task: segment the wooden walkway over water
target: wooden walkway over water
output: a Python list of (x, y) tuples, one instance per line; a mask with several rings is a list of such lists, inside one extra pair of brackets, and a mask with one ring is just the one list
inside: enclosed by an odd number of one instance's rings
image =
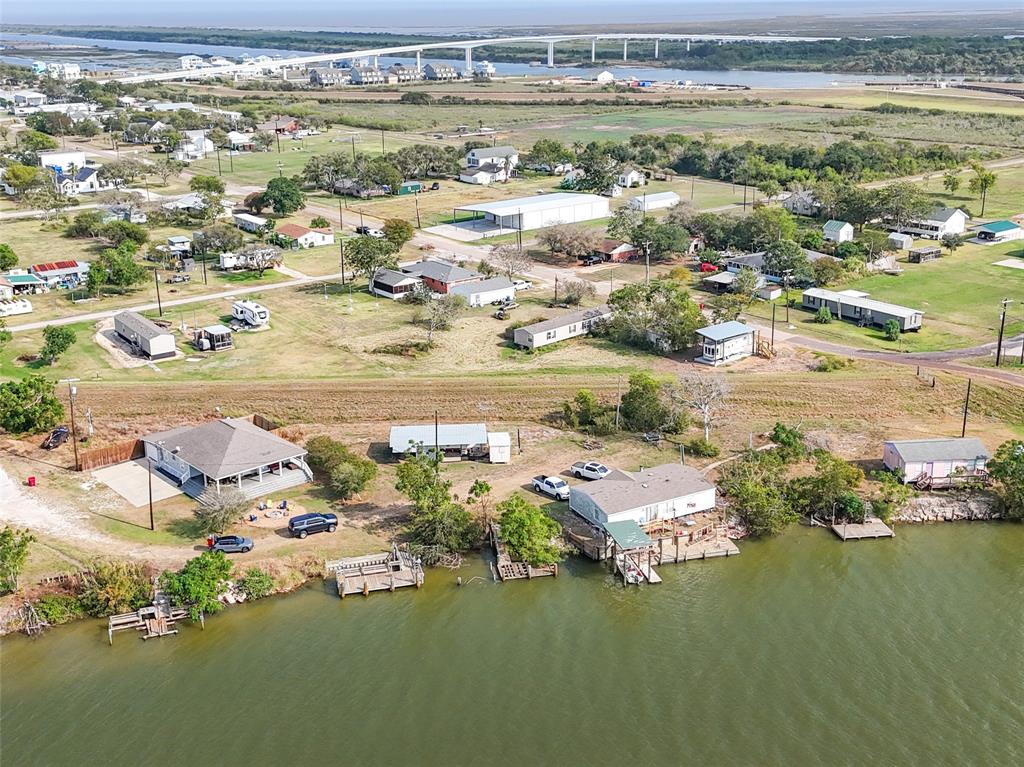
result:
[(420, 589), (424, 581), (424, 572), (420, 559), (393, 545), (392, 551), (356, 557), (325, 561), (325, 572), (335, 574), (338, 593), (341, 598), (354, 594), (361, 594), (365, 596), (374, 591), (393, 591), (400, 588), (413, 586)]
[(879, 519), (873, 517), (868, 519), (863, 523), (836, 523), (831, 525), (831, 529), (842, 541), (853, 540), (887, 538), (895, 537), (894, 531)]
[[(154, 597), (153, 604), (130, 613), (110, 616), (108, 620), (108, 640), (111, 645), (114, 633), (126, 630), (136, 630), (141, 632), (144, 640), (177, 634), (176, 622), (189, 616), (187, 608), (173, 606), (163, 592), (157, 591)], [(205, 626), (204, 616), (200, 613), (200, 623)]]
[(532, 566), (525, 562), (513, 560), (501, 538), (501, 525), (492, 521), (489, 526), (489, 538), (496, 556), (496, 570), (498, 578), (502, 581), (550, 576), (558, 576), (558, 563), (537, 567)]

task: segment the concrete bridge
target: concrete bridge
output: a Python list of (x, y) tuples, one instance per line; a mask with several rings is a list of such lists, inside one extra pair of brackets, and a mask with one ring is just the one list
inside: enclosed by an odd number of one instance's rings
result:
[(591, 47), (591, 61), (596, 61), (596, 45), (598, 41), (622, 41), (622, 60), (627, 62), (629, 41), (654, 42), (654, 58), (659, 58), (661, 41), (686, 42), (688, 51), (692, 42), (716, 42), (720, 44), (750, 42), (762, 43), (831, 41), (841, 39), (834, 37), (819, 37), (752, 35), (676, 34), (645, 33), (601, 33), (502, 37), (467, 40), (447, 40), (342, 52), (318, 54), (277, 59), (259, 64), (247, 63), (160, 72), (113, 78), (117, 82), (136, 83), (216, 77), (238, 73), (254, 73), (290, 68), (301, 68), (340, 61), (364, 59), (376, 61), (378, 56), (398, 56), (415, 55), (418, 69), (423, 51), (464, 49), (466, 73), (471, 73), (473, 69), (472, 52), (478, 47), (526, 44), (538, 44), (547, 47), (547, 66), (555, 66), (555, 44), (562, 42), (590, 41)]

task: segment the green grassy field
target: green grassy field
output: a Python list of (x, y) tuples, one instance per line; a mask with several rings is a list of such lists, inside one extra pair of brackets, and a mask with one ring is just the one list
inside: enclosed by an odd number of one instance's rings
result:
[[(888, 341), (880, 328), (859, 328), (852, 323), (835, 321), (826, 325), (814, 323), (812, 313), (795, 308), (790, 311), (791, 320), (801, 333), (836, 342), (860, 347), (902, 351), (933, 351), (973, 345), (994, 341), (997, 333), (1001, 298), (1024, 296), (1024, 270), (998, 266), (994, 262), (1010, 258), (1024, 258), (1024, 244), (1018, 242), (994, 246), (965, 245), (953, 255), (925, 264), (911, 264), (901, 261), (904, 271), (899, 277), (881, 274), (842, 284), (838, 289), (852, 289), (867, 292), (872, 298), (924, 310), (924, 325), (919, 332), (903, 334), (899, 342)], [(1007, 333), (1013, 334), (1024, 331), (1024, 306), (1014, 304), (1007, 319)], [(753, 318), (771, 321), (771, 306), (759, 301), (748, 312)], [(781, 305), (775, 315), (780, 322), (785, 315)], [(799, 293), (793, 290), (793, 296), (799, 301)]]
[[(982, 221), (1005, 218), (1024, 213), (1024, 165), (1004, 168), (995, 168), (996, 184), (987, 194), (984, 217), (980, 217), (981, 199), (968, 190), (969, 181), (975, 175), (970, 170), (960, 174), (962, 186), (955, 194), (951, 194), (943, 188), (941, 174), (936, 174), (920, 184), (932, 195), (937, 204), (961, 207)], [(971, 221), (969, 226), (979, 222)]]

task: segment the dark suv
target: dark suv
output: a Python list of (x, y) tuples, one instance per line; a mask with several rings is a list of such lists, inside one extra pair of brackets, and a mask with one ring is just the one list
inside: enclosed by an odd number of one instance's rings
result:
[(328, 532), (335, 533), (337, 526), (337, 517), (333, 514), (310, 513), (294, 517), (289, 520), (289, 531), (293, 537), (304, 538), (311, 533)]

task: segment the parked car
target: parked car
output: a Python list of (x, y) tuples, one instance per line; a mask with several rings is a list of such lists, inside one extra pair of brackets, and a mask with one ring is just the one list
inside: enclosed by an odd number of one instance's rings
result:
[(51, 431), (42, 444), (42, 448), (48, 450), (54, 449), (65, 443), (70, 438), (70, 431), (67, 426), (59, 426)]
[(191, 275), (185, 274), (173, 274), (169, 279), (169, 283), (188, 283), (191, 279)]
[(532, 282), (524, 280), (513, 280), (513, 286), (516, 291), (525, 290), (532, 288)]
[(569, 486), (564, 480), (556, 477), (546, 477), (542, 475), (533, 478), (532, 482), (533, 488), (536, 492), (548, 495), (559, 500), (568, 500), (570, 491)]
[(603, 478), (609, 473), (609, 469), (604, 465), (595, 461), (586, 462), (583, 461), (574, 463), (569, 469), (572, 475), (578, 478), (592, 480), (598, 480)]
[(386, 236), (383, 231), (378, 229), (366, 226), (358, 226), (355, 230), (358, 235), (367, 236), (378, 239), (382, 239)]
[(310, 513), (294, 517), (289, 520), (289, 530), (292, 536), (304, 539), (311, 533), (327, 532), (334, 533), (337, 528), (337, 515), (328, 513)]
[(604, 259), (600, 256), (592, 255), (584, 256), (579, 259), (583, 266), (592, 266), (603, 262)]
[(707, 262), (703, 262), (700, 264), (699, 271), (702, 273), (713, 273), (719, 270), (718, 266)]
[(440, 189), (440, 185), (439, 182), (434, 181), (429, 188), (431, 191), (435, 191)]
[(252, 539), (240, 536), (232, 535), (214, 537), (210, 550), (215, 551), (221, 551), (225, 553), (246, 553), (252, 550), (254, 544)]

